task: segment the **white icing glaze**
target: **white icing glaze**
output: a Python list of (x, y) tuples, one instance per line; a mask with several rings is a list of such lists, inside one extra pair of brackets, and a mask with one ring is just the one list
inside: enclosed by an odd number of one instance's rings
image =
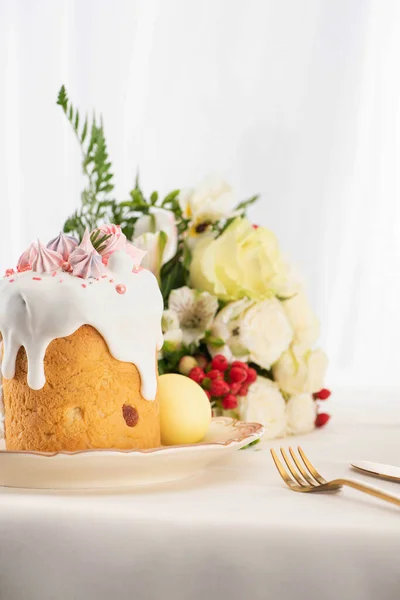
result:
[[(93, 326), (104, 338), (112, 355), (118, 360), (135, 364), (141, 376), (141, 393), (148, 401), (155, 398), (157, 385), (156, 372), (156, 351), (162, 346), (161, 320), (163, 309), (163, 301), (156, 278), (151, 272), (140, 267), (132, 272), (133, 260), (124, 252), (115, 252), (110, 258), (105, 276), (95, 279), (81, 279), (57, 269), (54, 275), (47, 273), (39, 274), (33, 271), (25, 271), (0, 280), (0, 330), (3, 334), (4, 350), (2, 373), (7, 380), (15, 376), (15, 364), (18, 351), (21, 346), (25, 348), (28, 360), (28, 386), (35, 390), (41, 389), (45, 384), (44, 359), (47, 347), (53, 339), (71, 335), (84, 324)], [(119, 283), (126, 286), (126, 293), (118, 293), (115, 288)]]

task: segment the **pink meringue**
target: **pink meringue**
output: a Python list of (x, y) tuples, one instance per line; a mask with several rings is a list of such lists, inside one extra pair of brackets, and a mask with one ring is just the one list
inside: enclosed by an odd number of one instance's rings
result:
[(96, 229), (93, 233), (97, 231), (99, 232), (97, 239), (101, 239), (105, 235), (109, 236), (101, 245), (101, 249), (99, 252), (103, 257), (105, 264), (107, 264), (108, 260), (113, 253), (117, 251), (125, 251), (133, 260), (135, 265), (139, 266), (143, 258), (147, 252), (138, 248), (128, 241), (120, 226), (112, 224), (105, 224)]
[(31, 243), (27, 249), (20, 257), (17, 264), (17, 269), (19, 272), (27, 270), (32, 268), (32, 264), (38, 252), (36, 243)]
[(80, 249), (87, 253), (94, 251), (98, 254), (93, 245), (91, 241), (91, 235), (89, 232), (88, 228), (86, 228), (80, 244), (75, 248), (74, 253), (78, 248)]
[(97, 278), (104, 274), (105, 270), (101, 256), (95, 249), (89, 252), (79, 251), (78, 247), (70, 257), (69, 263), (72, 268), (72, 275), (85, 279), (92, 278)]
[(59, 252), (63, 256), (64, 261), (68, 261), (70, 255), (79, 243), (75, 237), (66, 235), (61, 231), (58, 236), (50, 241), (47, 245), (48, 249)]
[(63, 259), (62, 255), (58, 252), (51, 250), (47, 248), (38, 239), (37, 249), (37, 253), (33, 260), (32, 265), (32, 270), (39, 273), (48, 273), (60, 268), (61, 264), (63, 263)]

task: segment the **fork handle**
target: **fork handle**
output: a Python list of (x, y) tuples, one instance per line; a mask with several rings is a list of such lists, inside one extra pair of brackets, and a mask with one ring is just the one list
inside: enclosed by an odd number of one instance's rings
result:
[(391, 503), (397, 506), (400, 506), (400, 498), (387, 493), (378, 488), (372, 486), (368, 486), (360, 482), (353, 480), (342, 479), (338, 479), (331, 483), (333, 483), (349, 487), (386, 501)]

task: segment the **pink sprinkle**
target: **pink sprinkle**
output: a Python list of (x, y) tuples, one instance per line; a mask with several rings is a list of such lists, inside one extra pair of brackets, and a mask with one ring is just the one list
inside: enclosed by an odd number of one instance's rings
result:
[(55, 271), (52, 273), (52, 277), (56, 276), (57, 275), (57, 271)]
[(32, 279), (36, 281), (39, 281), (43, 278), (37, 277), (32, 277)]
[(114, 283), (114, 279), (110, 279), (109, 281), (110, 283)]
[(145, 269), (143, 268), (145, 267), (139, 266), (134, 266), (132, 270), (133, 273), (137, 273)]
[(120, 294), (124, 294), (126, 291), (126, 286), (123, 284), (118, 284), (115, 286), (116, 292)]
[(15, 281), (14, 279), (10, 279), (9, 282), (11, 283)]
[(81, 284), (83, 288), (86, 288), (88, 286), (85, 284)]
[(60, 278), (59, 283), (62, 283), (64, 281), (61, 279)]
[(8, 277), (14, 274), (14, 269), (7, 269), (5, 273), (5, 276)]
[(102, 278), (106, 278), (108, 276), (104, 274), (103, 276), (102, 274)]

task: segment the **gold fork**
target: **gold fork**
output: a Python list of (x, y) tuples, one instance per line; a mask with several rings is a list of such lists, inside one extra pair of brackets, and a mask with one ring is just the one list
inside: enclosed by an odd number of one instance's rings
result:
[(301, 461), (299, 459), (292, 448), (289, 448), (289, 452), (293, 461), (293, 464), (288, 457), (284, 449), (280, 448), (281, 453), (289, 471), (290, 475), (285, 469), (273, 449), (270, 450), (272, 457), (279, 472), (282, 478), (291, 490), (298, 492), (331, 492), (340, 490), (343, 486), (347, 486), (391, 503), (400, 506), (400, 498), (390, 495), (377, 488), (365, 485), (357, 481), (344, 479), (337, 479), (330, 481), (326, 481), (314, 467), (306, 456), (302, 449), (298, 446), (298, 451)]

